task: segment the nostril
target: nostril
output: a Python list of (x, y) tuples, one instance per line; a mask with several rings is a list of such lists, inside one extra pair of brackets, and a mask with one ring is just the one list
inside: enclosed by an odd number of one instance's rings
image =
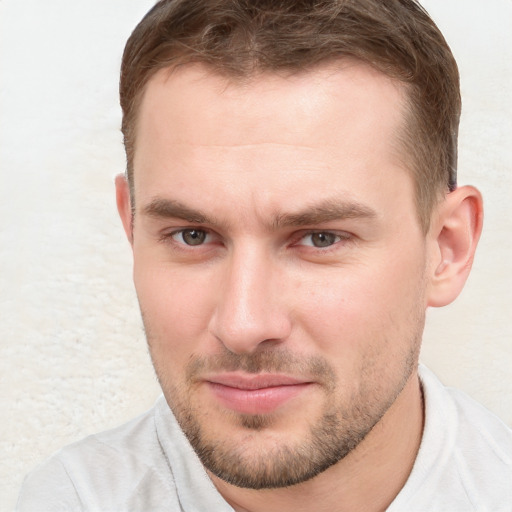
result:
[(232, 353), (251, 353), (264, 347), (270, 348), (276, 345), (283, 343), (289, 336), (291, 330), (291, 326), (285, 314), (277, 315), (274, 313), (268, 321), (245, 318), (236, 320), (233, 316), (216, 314), (210, 325), (209, 332), (223, 345)]

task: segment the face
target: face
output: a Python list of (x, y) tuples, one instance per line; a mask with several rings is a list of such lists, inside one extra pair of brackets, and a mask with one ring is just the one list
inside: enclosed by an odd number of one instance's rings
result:
[(140, 109), (134, 165), (135, 211), (133, 231), (134, 277), (152, 359), (167, 401), (206, 468), (221, 479), (242, 487), (259, 488), (279, 487), (305, 481), (338, 462), (355, 448), (394, 403), (415, 370), (426, 309), (426, 243), (416, 215), (413, 182), (401, 159), (397, 141), (402, 125), (404, 94), (398, 85), (362, 64), (347, 62), (288, 77), (263, 74), (243, 83), (232, 83), (196, 65), (156, 74), (149, 83)]

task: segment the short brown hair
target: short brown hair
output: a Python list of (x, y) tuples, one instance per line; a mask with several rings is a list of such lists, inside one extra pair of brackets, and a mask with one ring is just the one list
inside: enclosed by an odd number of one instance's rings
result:
[(297, 72), (310, 69), (322, 63), (346, 57), (359, 59), (405, 85), (408, 95), (408, 118), (401, 138), (406, 159), (415, 179), (416, 198), (421, 225), (426, 232), (429, 226), (431, 212), (441, 193), (456, 188), (457, 136), (461, 105), (457, 65), (444, 37), (423, 8), (415, 0), (160, 0), (146, 15), (133, 32), (126, 45), (121, 67), (120, 94), (123, 116), (122, 127), (127, 158), (127, 174), (133, 202), (133, 161), (137, 113), (148, 80), (160, 69), (191, 63), (204, 63), (214, 72), (236, 79), (250, 76), (257, 71), (282, 71)]

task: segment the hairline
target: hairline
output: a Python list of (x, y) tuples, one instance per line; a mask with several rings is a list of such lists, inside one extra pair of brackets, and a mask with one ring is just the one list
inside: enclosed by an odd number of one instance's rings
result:
[(255, 66), (252, 70), (241, 73), (236, 73), (208, 62), (186, 56), (170, 59), (167, 65), (155, 66), (145, 75), (146, 79), (135, 95), (130, 114), (129, 120), (131, 143), (131, 150), (125, 175), (129, 186), (131, 208), (133, 217), (135, 213), (134, 157), (135, 153), (140, 110), (149, 85), (153, 78), (159, 73), (165, 71), (169, 77), (180, 68), (199, 65), (205, 69), (205, 74), (226, 79), (226, 85), (239, 85), (259, 77), (280, 75), (289, 76), (312, 73), (317, 69), (326, 67), (334, 63), (349, 60), (360, 63), (373, 69), (390, 80), (402, 91), (401, 114), (401, 121), (400, 126), (393, 140), (393, 151), (399, 158), (403, 168), (410, 176), (413, 181), (416, 216), (425, 235), (429, 230), (431, 217), (444, 192), (449, 192), (448, 187), (437, 186), (436, 200), (427, 205), (422, 203), (421, 196), (423, 184), (421, 178), (420, 164), (414, 156), (411, 147), (414, 142), (412, 134), (417, 123), (412, 91), (413, 85), (390, 73), (386, 73), (376, 65), (352, 55), (338, 55), (301, 68), (283, 68), (272, 69), (259, 66)]

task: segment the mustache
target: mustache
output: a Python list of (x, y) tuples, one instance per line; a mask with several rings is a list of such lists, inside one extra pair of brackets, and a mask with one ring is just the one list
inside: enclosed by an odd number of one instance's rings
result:
[(248, 354), (237, 354), (224, 349), (222, 353), (209, 356), (193, 356), (188, 363), (186, 369), (186, 376), (189, 381), (199, 380), (201, 374), (241, 371), (251, 374), (266, 373), (284, 373), (294, 376), (306, 377), (321, 381), (333, 383), (335, 379), (335, 372), (326, 359), (319, 356), (298, 356), (285, 349), (263, 350)]

